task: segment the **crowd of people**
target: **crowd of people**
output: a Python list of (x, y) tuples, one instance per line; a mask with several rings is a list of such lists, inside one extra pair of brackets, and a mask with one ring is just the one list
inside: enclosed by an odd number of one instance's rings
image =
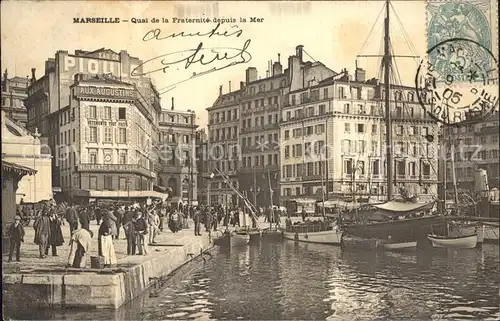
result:
[[(24, 240), (24, 229), (21, 223), (21, 216), (33, 215), (35, 219), (33, 225), (35, 232), (34, 243), (38, 245), (40, 259), (47, 258), (50, 249), (52, 256), (58, 256), (57, 249), (65, 243), (62, 231), (62, 226), (68, 225), (71, 237), (69, 241), (70, 253), (67, 267), (85, 267), (86, 258), (89, 254), (91, 241), (94, 235), (90, 227), (91, 220), (95, 220), (99, 227), (97, 231), (98, 245), (98, 256), (103, 258), (105, 266), (114, 266), (117, 262), (114, 246), (114, 241), (120, 237), (120, 231), (123, 230), (124, 238), (127, 242), (127, 255), (148, 255), (148, 244), (155, 245), (158, 234), (167, 232), (167, 228), (173, 233), (177, 233), (181, 230), (189, 228), (188, 223), (188, 217), (194, 221), (194, 234), (198, 236), (202, 235), (202, 225), (205, 232), (217, 231), (218, 227), (241, 226), (240, 217), (243, 217), (243, 209), (237, 207), (226, 209), (219, 205), (212, 207), (203, 206), (183, 207), (178, 208), (158, 203), (148, 205), (144, 204), (137, 204), (124, 206), (114, 205), (98, 205), (94, 204), (70, 206), (64, 203), (57, 205), (53, 202), (46, 203), (34, 216), (32, 208), (28, 211), (19, 207), (14, 223), (9, 227), (10, 245), (9, 262), (16, 251), (16, 260), (20, 262), (20, 250), (21, 244)], [(281, 211), (277, 209), (259, 209), (257, 216), (265, 216), (265, 222), (275, 223), (279, 226)], [(253, 228), (257, 227), (256, 217), (249, 214), (249, 223)]]

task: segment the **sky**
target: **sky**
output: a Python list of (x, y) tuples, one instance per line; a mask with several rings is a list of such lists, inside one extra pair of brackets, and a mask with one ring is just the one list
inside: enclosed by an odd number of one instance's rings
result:
[[(279, 52), (284, 70), (287, 66), (288, 57), (295, 54), (295, 47), (300, 44), (304, 46), (304, 60), (319, 61), (336, 72), (345, 68), (353, 73), (357, 59), (358, 66), (367, 69), (367, 79), (379, 75), (380, 58), (356, 58), (357, 54), (380, 55), (383, 32), (383, 11), (376, 21), (384, 5), (384, 1), (333, 1), (239, 2), (221, 1), (217, 2), (175, 1), (163, 2), (157, 1), (129, 2), (93, 1), (80, 2), (74, 1), (1, 1), (1, 46), (2, 71), (8, 69), (9, 77), (31, 75), (31, 68), (36, 68), (37, 78), (44, 74), (44, 63), (47, 58), (53, 58), (57, 50), (67, 50), (70, 54), (79, 49), (91, 51), (104, 47), (115, 51), (126, 50), (132, 55), (146, 61), (157, 56), (188, 49), (196, 49), (202, 41), (203, 48), (224, 47), (243, 48), (246, 41), (250, 40), (247, 50), (251, 55), (251, 60), (188, 81), (161, 95), (163, 108), (170, 108), (171, 97), (175, 98), (177, 110), (196, 110), (200, 127), (205, 127), (208, 119), (206, 109), (213, 104), (219, 93), (219, 86), (223, 85), (223, 93), (228, 93), (230, 80), (232, 90), (238, 89), (240, 81), (244, 81), (246, 67), (257, 67), (259, 77), (265, 78), (269, 60), (277, 61)], [(392, 5), (398, 17), (391, 12), (391, 38), (396, 54), (424, 56), (426, 50), (425, 1), (393, 1)], [(241, 36), (179, 37), (160, 40), (142, 41), (148, 31), (159, 28), (162, 35), (182, 32), (187, 33), (207, 33), (215, 27), (217, 23), (173, 23), (173, 18), (234, 18), (236, 22), (225, 22), (220, 25), (218, 32), (241, 30)], [(188, 78), (195, 72), (204, 72), (210, 65), (193, 64), (187, 69), (177, 63), (168, 73), (155, 73), (150, 75), (157, 88), (162, 88)], [(396, 62), (404, 85), (412, 85), (420, 59), (398, 58)], [(73, 24), (73, 17), (104, 17), (125, 19), (130, 21), (116, 24)], [(403, 26), (415, 49), (411, 50), (404, 39), (398, 19), (403, 22)], [(148, 19), (148, 23), (131, 23), (132, 18)], [(263, 22), (249, 22), (251, 17), (263, 18)], [(161, 23), (162, 18), (168, 18), (170, 23)], [(152, 23), (153, 18), (161, 19), (159, 23)], [(247, 22), (240, 22), (241, 17), (246, 18)], [(212, 57), (208, 51), (205, 59)]]

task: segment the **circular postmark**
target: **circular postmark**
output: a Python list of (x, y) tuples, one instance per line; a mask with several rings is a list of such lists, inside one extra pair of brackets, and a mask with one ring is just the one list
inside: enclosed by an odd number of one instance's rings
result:
[(498, 105), (498, 76), (497, 61), (489, 49), (475, 41), (464, 38), (454, 38), (440, 42), (427, 51), (427, 58), (422, 60), (417, 70), (415, 78), (416, 91), (418, 100), (423, 109), (431, 118), (444, 124), (457, 126), (464, 125), (480, 121), (493, 113)]

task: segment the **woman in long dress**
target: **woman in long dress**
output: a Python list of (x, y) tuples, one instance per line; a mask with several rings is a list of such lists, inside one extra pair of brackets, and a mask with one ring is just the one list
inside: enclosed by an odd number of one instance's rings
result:
[(99, 256), (104, 256), (104, 264), (108, 267), (117, 264), (117, 260), (113, 243), (112, 234), (113, 233), (112, 229), (112, 225), (110, 220), (104, 220), (101, 224), (99, 230), (98, 238), (99, 252)]

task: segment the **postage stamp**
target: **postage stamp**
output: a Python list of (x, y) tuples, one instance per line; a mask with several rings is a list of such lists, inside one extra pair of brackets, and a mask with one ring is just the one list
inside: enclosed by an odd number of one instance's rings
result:
[(415, 84), (420, 104), (431, 117), (447, 125), (460, 125), (478, 121), (488, 116), (498, 108), (498, 26), (496, 18), (498, 10), (498, 3), (483, 0), (475, 1), (440, 1), (430, 0), (427, 5), (427, 40), (428, 48), (426, 57), (422, 60), (415, 77)]

